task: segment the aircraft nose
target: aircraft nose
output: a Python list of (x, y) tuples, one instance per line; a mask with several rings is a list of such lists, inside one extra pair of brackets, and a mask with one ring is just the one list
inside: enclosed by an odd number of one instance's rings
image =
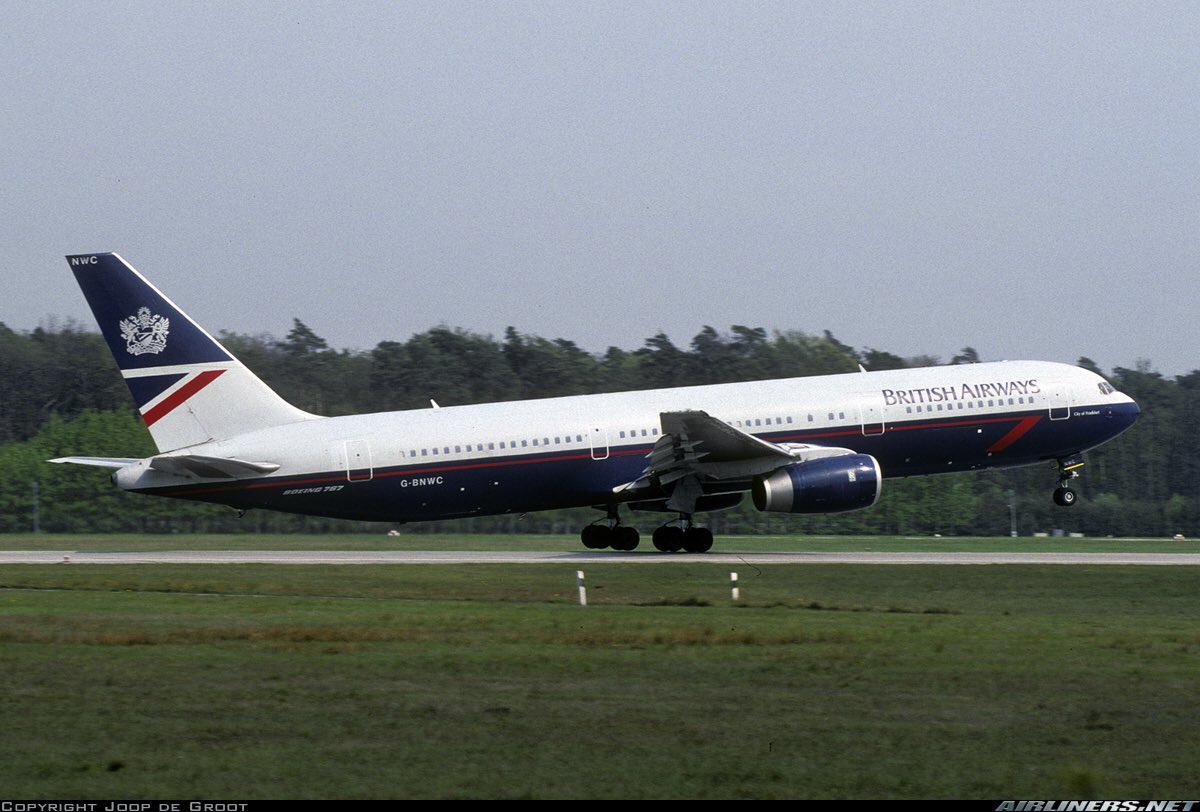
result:
[(1131, 426), (1140, 418), (1141, 414), (1140, 408), (1136, 402), (1131, 399), (1128, 402), (1108, 407), (1107, 416), (1111, 419), (1118, 419), (1123, 425), (1122, 430)]

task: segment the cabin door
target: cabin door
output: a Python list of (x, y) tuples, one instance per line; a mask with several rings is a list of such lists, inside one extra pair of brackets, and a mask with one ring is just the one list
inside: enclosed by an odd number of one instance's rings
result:
[(1071, 404), (1070, 391), (1065, 384), (1058, 383), (1051, 386), (1049, 396), (1049, 418), (1052, 420), (1065, 420), (1070, 417), (1071, 409)]
[(599, 427), (594, 427), (590, 429), (589, 435), (591, 446), (591, 458), (594, 460), (601, 460), (609, 458), (609, 450), (607, 429)]
[(866, 436), (881, 435), (885, 430), (885, 421), (884, 406), (879, 396), (875, 393), (858, 396), (858, 408), (862, 434)]
[(352, 440), (345, 443), (345, 456), (348, 481), (367, 481), (373, 478), (373, 471), (370, 450), (368, 442), (364, 440)]

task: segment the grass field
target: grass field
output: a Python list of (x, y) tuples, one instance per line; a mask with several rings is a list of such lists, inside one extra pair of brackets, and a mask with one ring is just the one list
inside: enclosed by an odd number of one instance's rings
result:
[[(577, 606), (573, 567), (556, 565), (388, 566), (0, 566), (1, 784), (6, 796), (33, 798), (381, 798), (385, 797), (650, 798), (806, 798), (1193, 797), (1199, 792), (1200, 640), (1199, 570), (1192, 567), (773, 565), (739, 572), (743, 601), (730, 603), (727, 568), (681, 560), (670, 566), (605, 565), (588, 570), (589, 607)], [(234, 546), (269, 547), (243, 538)]]

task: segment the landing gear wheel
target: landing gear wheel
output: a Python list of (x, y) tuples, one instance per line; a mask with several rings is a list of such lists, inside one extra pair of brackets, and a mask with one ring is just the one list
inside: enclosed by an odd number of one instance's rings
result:
[(684, 542), (684, 531), (676, 525), (665, 525), (656, 529), (653, 534), (652, 539), (655, 548), (662, 552), (676, 552), (683, 548)]
[(709, 551), (713, 544), (713, 535), (711, 531), (706, 528), (696, 527), (691, 527), (684, 534), (683, 547), (686, 552), (693, 553), (703, 553)]
[(1081, 452), (1058, 459), (1058, 471), (1059, 479), (1058, 486), (1053, 495), (1054, 501), (1057, 505), (1066, 507), (1073, 506), (1077, 500), (1077, 493), (1070, 488), (1071, 481), (1078, 477), (1085, 463)]
[(581, 540), (585, 547), (589, 549), (603, 549), (609, 547), (613, 540), (612, 533), (608, 527), (596, 524), (585, 526), (581, 532)]
[(612, 534), (611, 546), (614, 550), (623, 551), (632, 551), (638, 546), (640, 539), (640, 535), (635, 528), (626, 526), (619, 526), (612, 529), (611, 536)]
[(1057, 505), (1068, 507), (1073, 506), (1076, 502), (1078, 497), (1075, 491), (1067, 487), (1058, 487), (1054, 493), (1054, 500)]

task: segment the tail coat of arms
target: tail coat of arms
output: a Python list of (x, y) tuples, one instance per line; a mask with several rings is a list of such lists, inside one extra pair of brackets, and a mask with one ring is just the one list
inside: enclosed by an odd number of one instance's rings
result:
[(169, 319), (159, 315), (152, 315), (148, 307), (140, 307), (136, 314), (120, 321), (119, 325), (122, 337), (126, 340), (128, 352), (133, 355), (154, 354), (160, 353), (165, 349), (169, 330)]

